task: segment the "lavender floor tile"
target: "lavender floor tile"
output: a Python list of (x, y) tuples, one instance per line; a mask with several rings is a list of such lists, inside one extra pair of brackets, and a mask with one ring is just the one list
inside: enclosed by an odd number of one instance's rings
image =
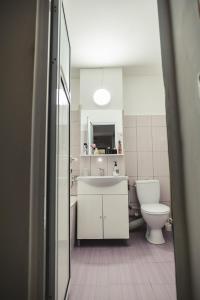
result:
[(162, 245), (152, 245), (145, 240), (143, 231), (138, 231), (131, 234), (131, 238), (127, 247), (121, 241), (84, 241), (79, 248), (75, 247), (72, 256), (72, 271), (70, 300), (118, 300), (116, 299), (125, 300), (131, 299), (134, 300), (163, 300), (167, 299), (172, 300), (176, 300), (175, 273), (173, 246), (173, 241), (170, 234), (165, 235), (166, 243)]
[(108, 272), (108, 266), (106, 265), (98, 265), (100, 266), (96, 267), (97, 277), (97, 286), (104, 286), (108, 285), (108, 279), (109, 281)]
[(127, 285), (122, 285), (122, 300), (126, 300), (129, 299), (134, 300), (138, 300), (138, 296), (136, 292), (135, 286), (133, 284), (129, 284)]
[(94, 300), (95, 298), (95, 286), (89, 285), (72, 285), (70, 291), (69, 298), (67, 299), (72, 300)]
[(150, 284), (139, 284), (134, 286), (135, 288), (135, 292), (137, 295), (138, 299), (143, 300), (155, 300), (155, 296), (152, 288)]
[(109, 285), (108, 290), (108, 299), (111, 300), (122, 300), (122, 286), (120, 285)]
[(176, 290), (175, 285), (170, 285), (164, 284), (158, 285), (160, 284), (155, 284), (151, 286), (153, 287), (152, 288), (155, 296), (155, 300), (175, 300), (176, 298)]
[(96, 286), (95, 289), (95, 295), (94, 300), (109, 300), (109, 290), (107, 286)]

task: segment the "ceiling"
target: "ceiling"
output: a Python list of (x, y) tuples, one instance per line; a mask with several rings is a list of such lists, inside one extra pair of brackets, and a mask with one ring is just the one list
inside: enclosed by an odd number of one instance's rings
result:
[(157, 0), (65, 0), (68, 27), (71, 45), (72, 53), (71, 57), (72, 61), (72, 67), (77, 68), (110, 67), (118, 66), (127, 67), (132, 66), (146, 68), (155, 68), (155, 66), (161, 66), (161, 61), (157, 5)]

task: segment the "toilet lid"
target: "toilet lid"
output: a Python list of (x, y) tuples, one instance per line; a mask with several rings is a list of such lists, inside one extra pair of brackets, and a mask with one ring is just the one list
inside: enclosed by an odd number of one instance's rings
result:
[(154, 203), (156, 204), (143, 204), (141, 207), (142, 210), (147, 213), (152, 214), (163, 214), (168, 213), (170, 212), (170, 208), (166, 205), (158, 203)]

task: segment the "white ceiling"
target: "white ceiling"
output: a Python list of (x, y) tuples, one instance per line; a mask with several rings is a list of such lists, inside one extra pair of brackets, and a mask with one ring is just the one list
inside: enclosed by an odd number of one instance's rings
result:
[(123, 66), (128, 67), (130, 66), (154, 68), (161, 65), (161, 61), (157, 5), (157, 0), (65, 0), (68, 27), (71, 44), (72, 54), (72, 67), (77, 68), (83, 68)]

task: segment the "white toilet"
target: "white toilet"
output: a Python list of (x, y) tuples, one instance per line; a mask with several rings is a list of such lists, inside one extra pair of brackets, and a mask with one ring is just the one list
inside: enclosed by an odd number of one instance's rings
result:
[(141, 212), (144, 219), (147, 224), (146, 238), (150, 243), (157, 244), (161, 244), (165, 243), (165, 241), (162, 232), (162, 228), (165, 224), (169, 216), (170, 208), (167, 206), (159, 203), (160, 199), (160, 185), (159, 180), (136, 180), (136, 188), (138, 199), (140, 203), (141, 207)]

